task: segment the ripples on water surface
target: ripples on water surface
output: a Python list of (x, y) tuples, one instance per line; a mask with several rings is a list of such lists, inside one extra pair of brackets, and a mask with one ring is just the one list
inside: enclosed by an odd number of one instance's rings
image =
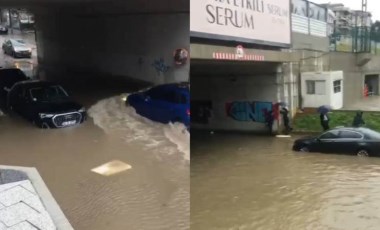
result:
[(180, 151), (183, 155), (183, 157), (187, 162), (190, 158), (190, 135), (185, 126), (181, 123), (169, 124), (163, 124), (151, 121), (137, 114), (132, 106), (126, 106), (124, 100), (128, 97), (128, 93), (123, 95), (117, 96), (99, 101), (99, 102), (90, 108), (89, 114), (94, 120), (95, 124), (100, 127), (108, 133), (113, 133), (128, 142), (138, 142), (144, 144), (146, 150), (152, 151), (152, 153), (170, 154), (176, 154)]
[(313, 153), (304, 154), (291, 151), (293, 139), (281, 139), (234, 134), (218, 134), (212, 135), (201, 133), (192, 133), (191, 186), (191, 215), (192, 229), (203, 229), (208, 230), (219, 229), (234, 230), (253, 229), (257, 230), (286, 229), (292, 230), (299, 229), (336, 229), (349, 230), (354, 229), (367, 230), (380, 228), (380, 158), (359, 158), (355, 156), (348, 156)]

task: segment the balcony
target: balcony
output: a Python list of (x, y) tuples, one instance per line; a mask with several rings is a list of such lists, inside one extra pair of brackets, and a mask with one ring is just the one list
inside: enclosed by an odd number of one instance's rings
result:
[(351, 21), (351, 17), (347, 16), (339, 16), (338, 19), (339, 21), (346, 22), (350, 22)]

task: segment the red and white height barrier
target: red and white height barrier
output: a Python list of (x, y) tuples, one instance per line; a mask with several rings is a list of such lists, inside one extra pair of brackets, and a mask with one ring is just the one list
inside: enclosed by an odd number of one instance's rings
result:
[(226, 53), (214, 52), (213, 54), (213, 58), (219, 60), (224, 60), (249, 61), (265, 61), (265, 57), (262, 55), (245, 55), (241, 56), (236, 54), (230, 53)]

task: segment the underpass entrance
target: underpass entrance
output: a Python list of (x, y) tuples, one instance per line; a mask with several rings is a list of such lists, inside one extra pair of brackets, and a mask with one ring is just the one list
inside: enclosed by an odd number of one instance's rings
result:
[[(268, 130), (266, 123), (266, 118), (269, 112), (273, 111), (276, 120), (278, 120), (278, 112), (279, 106), (281, 85), (279, 80), (281, 76), (281, 63), (253, 61), (248, 62), (234, 61), (198, 60), (192, 60), (191, 71), (190, 69), (192, 89), (191, 105), (192, 111), (192, 128), (201, 129), (254, 132), (264, 132)], [(274, 129), (277, 130), (277, 124), (274, 124)]]

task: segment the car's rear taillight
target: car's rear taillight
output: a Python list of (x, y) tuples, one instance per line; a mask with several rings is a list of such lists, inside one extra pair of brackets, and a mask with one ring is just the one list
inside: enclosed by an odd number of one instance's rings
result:
[(190, 110), (188, 108), (187, 113), (187, 115), (190, 116)]

